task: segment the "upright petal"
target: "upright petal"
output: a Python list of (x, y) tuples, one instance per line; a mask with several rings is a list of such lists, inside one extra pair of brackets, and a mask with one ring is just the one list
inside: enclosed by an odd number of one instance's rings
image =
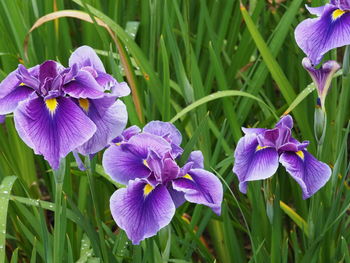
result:
[(105, 90), (111, 91), (112, 94), (118, 97), (122, 97), (126, 96), (130, 94), (130, 89), (126, 82), (122, 82), (120, 83), (115, 80), (111, 75), (105, 73), (99, 72), (97, 77), (96, 80), (100, 86), (101, 85)]
[(110, 208), (113, 217), (118, 226), (124, 230), (133, 244), (138, 244), (144, 239), (155, 235), (162, 228), (169, 224), (175, 213), (175, 205), (166, 187), (162, 185), (159, 185), (154, 188), (146, 182), (137, 180), (138, 181), (130, 181), (128, 187), (117, 190), (112, 196), (110, 200)]
[(324, 54), (330, 50), (339, 47), (350, 44), (350, 36), (348, 33), (350, 29), (350, 13), (337, 8), (336, 6), (327, 4), (321, 16), (314, 19), (306, 19), (298, 25), (295, 31), (295, 37), (298, 45), (311, 60), (314, 65), (319, 64)]
[(71, 54), (71, 55), (69, 59), (69, 66), (72, 68), (73, 64), (77, 64), (79, 68), (85, 67), (87, 66), (91, 66), (96, 70), (101, 72), (105, 72), (105, 69), (102, 62), (95, 52), (91, 47), (87, 46), (82, 46), (78, 48)]
[(126, 125), (128, 117), (126, 107), (122, 101), (118, 100), (114, 102), (114, 104), (106, 109), (102, 109), (105, 107), (105, 99), (101, 99), (89, 100), (85, 99), (84, 103), (88, 103), (88, 105), (84, 104), (86, 113), (89, 118), (94, 122), (97, 128), (96, 133), (85, 143), (77, 148), (78, 152), (84, 155), (92, 154), (96, 153), (104, 148), (116, 137), (121, 134)]
[(14, 117), (16, 128), (20, 136), (29, 147), (33, 148), (36, 154), (42, 154), (53, 169), (58, 169), (59, 165), (60, 159), (65, 157), (69, 153), (92, 137), (96, 130), (96, 126), (70, 98), (56, 98), (46, 102), (40, 97), (21, 102), (14, 113)]
[(248, 134), (239, 140), (234, 154), (235, 160), (233, 172), (237, 174), (240, 183), (239, 187), (241, 192), (246, 193), (247, 189), (247, 182), (252, 181), (265, 179), (270, 177), (277, 171), (278, 167), (278, 154), (275, 148), (269, 147), (260, 147), (258, 143), (257, 136), (253, 134)]
[(185, 199), (190, 202), (205, 205), (211, 208), (216, 214), (220, 215), (221, 211), (221, 205), (223, 197), (223, 190), (222, 185), (219, 179), (213, 174), (205, 170), (201, 169), (192, 169), (184, 177), (174, 180), (172, 184), (174, 189), (185, 193)]
[(281, 127), (285, 127), (291, 129), (293, 128), (293, 118), (289, 115), (285, 115), (287, 116), (284, 116), (279, 120), (275, 126), (277, 128)]
[(168, 136), (172, 143), (176, 145), (180, 145), (182, 141), (182, 136), (180, 132), (172, 123), (159, 121), (150, 121), (143, 129), (143, 131), (152, 134), (157, 135), (163, 137)]
[(331, 4), (335, 5), (339, 8), (343, 10), (350, 10), (350, 1), (348, 0), (331, 0), (331, 2), (330, 0)]
[(91, 73), (85, 70), (79, 70), (73, 80), (64, 85), (63, 90), (69, 95), (75, 98), (100, 98), (104, 96), (104, 91), (103, 87), (99, 85)]
[(309, 58), (304, 58), (302, 62), (303, 67), (307, 70), (316, 86), (317, 90), (318, 96), (321, 102), (321, 106), (324, 107), (326, 97), (330, 87), (332, 79), (335, 73), (340, 69), (340, 65), (335, 61), (328, 61), (322, 65), (319, 69), (314, 68)]
[(204, 167), (204, 159), (203, 155), (201, 151), (192, 151), (187, 162), (191, 162), (193, 163), (192, 168), (198, 168), (203, 169)]
[(329, 179), (331, 175), (331, 170), (329, 166), (324, 163), (319, 161), (308, 152), (305, 150), (295, 152), (285, 152), (281, 154), (280, 160), (281, 164), (285, 167), (287, 171), (296, 181), (300, 185), (302, 189), (303, 195), (303, 199), (307, 199), (317, 192), (320, 188), (324, 186)]
[(325, 6), (315, 7), (310, 7), (307, 5), (305, 5), (306, 9), (313, 15), (321, 16), (323, 14)]

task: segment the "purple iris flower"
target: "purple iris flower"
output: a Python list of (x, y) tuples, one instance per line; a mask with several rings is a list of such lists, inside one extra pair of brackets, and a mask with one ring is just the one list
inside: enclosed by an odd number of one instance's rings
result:
[(292, 177), (299, 184), (302, 189), (303, 195), (303, 199), (307, 199), (319, 190), (329, 179), (331, 175), (331, 170), (329, 166), (319, 161), (306, 150), (309, 142), (305, 141), (301, 143), (291, 136), (291, 130), (293, 126), (293, 120), (291, 116), (287, 115), (280, 120), (276, 125), (274, 129), (250, 128), (243, 128), (245, 136), (239, 140), (234, 156), (235, 160), (233, 171), (238, 177), (240, 183), (239, 186), (241, 192), (247, 193), (247, 185), (249, 181), (254, 181), (268, 178), (275, 174), (280, 163), (285, 167), (287, 171)]
[(299, 24), (296, 29), (295, 34), (296, 41), (299, 46), (310, 59), (313, 65), (317, 65), (321, 61), (324, 54), (330, 50), (336, 48), (350, 44), (350, 37), (349, 33), (350, 25), (350, 0), (331, 0), (330, 3), (320, 7), (306, 7), (310, 13), (317, 16), (317, 18), (307, 19)]
[[(126, 131), (117, 139), (117, 143), (110, 146), (105, 152), (103, 158), (103, 166), (107, 174), (118, 183), (127, 184), (126, 188), (118, 189), (112, 196), (110, 202), (111, 213), (118, 226), (126, 231), (128, 236), (135, 245), (144, 239), (153, 236), (162, 228), (169, 224), (175, 213), (175, 209), (186, 201), (199, 204), (203, 204), (211, 208), (216, 214), (220, 214), (223, 195), (222, 185), (217, 177), (211, 173), (203, 169), (203, 157), (200, 151), (192, 152), (186, 164), (181, 168), (177, 165), (176, 159), (183, 152), (180, 146), (182, 139), (181, 134), (172, 124), (158, 121), (153, 121), (146, 125), (142, 132), (134, 126)], [(121, 140), (123, 136), (126, 140)]]
[[(43, 155), (53, 169), (58, 169), (60, 160), (75, 149), (84, 154), (94, 153), (103, 148), (116, 136), (120, 134), (126, 124), (127, 116), (125, 105), (115, 99), (128, 94), (126, 84), (119, 84), (112, 77), (105, 73), (102, 63), (91, 48), (89, 52), (85, 46), (85, 50), (79, 49), (73, 53), (70, 62), (70, 68), (66, 68), (54, 61), (48, 61), (27, 70), (23, 65), (19, 65), (17, 69), (8, 75), (0, 84), (0, 115), (14, 113), (15, 126), (22, 140), (38, 154)], [(90, 57), (84, 60), (84, 56)]]
[(335, 61), (328, 61), (322, 65), (319, 69), (314, 68), (312, 64), (310, 59), (306, 57), (306, 58), (303, 59), (302, 63), (303, 67), (307, 70), (313, 80), (314, 84), (316, 85), (317, 93), (318, 93), (319, 103), (323, 110), (325, 110), (325, 100), (331, 84), (332, 79), (335, 73), (340, 69), (340, 65)]

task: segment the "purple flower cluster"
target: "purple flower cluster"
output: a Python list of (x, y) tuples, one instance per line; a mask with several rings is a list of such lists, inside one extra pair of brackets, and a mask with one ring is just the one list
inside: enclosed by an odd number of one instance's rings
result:
[(42, 64), (28, 69), (21, 65), (0, 83), (0, 115), (13, 113), (16, 128), (22, 140), (38, 154), (43, 155), (53, 169), (58, 169), (60, 160), (73, 150), (85, 155), (93, 154), (103, 149), (110, 141), (121, 133), (127, 122), (127, 113), (125, 105), (118, 98), (128, 95), (130, 91), (126, 83), (118, 83), (111, 75), (107, 74), (101, 61), (92, 48), (83, 45), (70, 56), (68, 69), (54, 61), (47, 61)]
[(175, 160), (180, 157), (183, 151), (180, 146), (182, 139), (181, 133), (172, 124), (159, 121), (152, 121), (145, 126), (142, 132), (136, 125), (125, 130), (103, 154), (103, 166), (107, 174), (118, 183), (127, 184), (126, 188), (118, 189), (112, 196), (110, 200), (110, 207), (112, 215), (118, 226), (125, 231), (134, 244), (138, 244), (141, 240), (153, 236), (162, 228), (169, 224), (175, 213), (175, 208), (187, 201), (208, 206), (217, 214), (220, 215), (223, 190), (221, 183), (215, 175), (205, 170), (203, 164), (203, 154), (199, 151), (192, 152), (186, 164), (180, 168)]
[(302, 190), (304, 199), (307, 199), (324, 186), (331, 176), (331, 170), (329, 166), (319, 161), (306, 150), (309, 142), (305, 141), (301, 143), (291, 136), (291, 130), (293, 126), (293, 120), (291, 116), (287, 115), (280, 120), (276, 125), (274, 129), (252, 128), (243, 128), (245, 136), (239, 140), (234, 156), (235, 158), (235, 163), (232, 171), (237, 174), (240, 183), (239, 186), (241, 192), (247, 193), (247, 185), (249, 181), (255, 181), (269, 178), (276, 173), (280, 163), (285, 167), (287, 171), (300, 186)]

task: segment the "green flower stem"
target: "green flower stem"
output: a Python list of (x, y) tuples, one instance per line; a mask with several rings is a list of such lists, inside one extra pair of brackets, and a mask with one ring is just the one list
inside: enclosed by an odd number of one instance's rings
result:
[(61, 225), (62, 203), (62, 195), (63, 185), (65, 173), (65, 159), (64, 159), (62, 160), (61, 161), (60, 166), (58, 170), (53, 170), (54, 177), (55, 181), (55, 204), (54, 227), (54, 242), (53, 261), (54, 263), (58, 263), (62, 262), (61, 253), (64, 246), (65, 239), (61, 240), (62, 235), (61, 234)]
[(98, 233), (100, 241), (100, 244), (104, 262), (108, 263), (109, 261), (106, 244), (105, 241), (104, 234), (101, 221), (101, 217), (98, 209), (98, 205), (95, 188), (93, 173), (94, 173), (94, 170), (91, 164), (90, 158), (88, 155), (85, 159), (86, 173), (87, 171), (88, 180), (90, 188), (92, 198), (94, 210), (95, 210), (95, 216), (96, 224), (98, 229)]

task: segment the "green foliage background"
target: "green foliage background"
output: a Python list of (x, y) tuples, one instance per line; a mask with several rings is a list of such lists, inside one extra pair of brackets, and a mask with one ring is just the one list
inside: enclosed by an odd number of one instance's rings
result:
[[(95, 49), (103, 60), (108, 72), (120, 80), (125, 79), (133, 89), (133, 96), (124, 99), (129, 111), (129, 125), (142, 125), (152, 120), (173, 121), (183, 134), (184, 159), (192, 150), (200, 149), (205, 157), (205, 166), (224, 180), (225, 193), (221, 217), (214, 215), (209, 208), (188, 203), (179, 208), (171, 224), (154, 237), (144, 241), (138, 246), (132, 246), (124, 232), (117, 229), (109, 211), (109, 198), (119, 185), (114, 185), (103, 171), (100, 153), (93, 161), (94, 172), (91, 178), (77, 168), (72, 156), (67, 157), (61, 224), (54, 235), (55, 185), (52, 172), (41, 156), (36, 156), (19, 138), (14, 127), (12, 115), (6, 118), (6, 124), (0, 127), (0, 259), (7, 262), (191, 262), (349, 262), (350, 222), (349, 214), (350, 200), (348, 144), (350, 101), (349, 53), (342, 49), (330, 53), (325, 59), (336, 59), (344, 65), (343, 71), (333, 81), (333, 86), (327, 100), (328, 121), (326, 138), (322, 150), (316, 151), (317, 147), (313, 134), (313, 120), (316, 97), (310, 78), (300, 64), (304, 55), (294, 41), (294, 29), (299, 22), (309, 16), (305, 9), (303, 0), (278, 1), (252, 0), (243, 2), (241, 9), (239, 0), (47, 0), (0, 0), (0, 80), (22, 63), (28, 67), (53, 59), (67, 65), (70, 54), (78, 46), (89, 45)], [(290, 105), (295, 121), (295, 138), (311, 141), (309, 151), (333, 167), (332, 178), (323, 189), (307, 201), (302, 201), (300, 188), (281, 168), (272, 180), (250, 183), (248, 195), (242, 195), (238, 190), (237, 180), (232, 172), (233, 154), (236, 143), (242, 135), (241, 126), (271, 127)], [(104, 28), (73, 18), (63, 18), (43, 24), (29, 35), (27, 59), (24, 48), (24, 38), (37, 19), (58, 10), (80, 10), (98, 18), (108, 25), (118, 38), (119, 50)], [(95, 189), (97, 202), (94, 207), (90, 193), (90, 188)], [(318, 6), (324, 2), (317, 0), (311, 4)], [(53, 247), (58, 245), (58, 254), (53, 254)]]

